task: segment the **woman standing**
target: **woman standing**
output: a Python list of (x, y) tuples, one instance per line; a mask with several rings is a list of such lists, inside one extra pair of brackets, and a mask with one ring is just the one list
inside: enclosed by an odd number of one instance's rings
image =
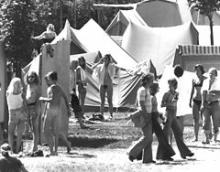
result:
[[(8, 142), (11, 148), (12, 148), (12, 152), (17, 153), (21, 150), (22, 136), (23, 130), (24, 132), (25, 123), (24, 104), (24, 97), (22, 89), (23, 89), (21, 81), (21, 79), (17, 77), (14, 77), (11, 81), (9, 85), (6, 93), (6, 97), (7, 101), (9, 114), (8, 129)], [(14, 136), (15, 131), (17, 132), (16, 149), (14, 146)]]
[(191, 96), (190, 97), (189, 106), (192, 107), (192, 111), (194, 122), (194, 128), (195, 140), (193, 141), (198, 141), (199, 123), (201, 106), (202, 98), (201, 89), (203, 85), (203, 82), (206, 78), (202, 75), (205, 73), (204, 68), (201, 64), (196, 64), (198, 65), (195, 65), (194, 69), (196, 73), (196, 78), (193, 79), (192, 82)]

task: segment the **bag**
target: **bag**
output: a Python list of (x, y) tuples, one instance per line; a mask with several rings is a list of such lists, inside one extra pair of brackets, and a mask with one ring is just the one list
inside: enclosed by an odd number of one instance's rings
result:
[(139, 128), (143, 128), (146, 124), (145, 115), (143, 111), (142, 110), (138, 110), (136, 111), (131, 114), (130, 113), (130, 118), (132, 122), (133, 122), (135, 127)]

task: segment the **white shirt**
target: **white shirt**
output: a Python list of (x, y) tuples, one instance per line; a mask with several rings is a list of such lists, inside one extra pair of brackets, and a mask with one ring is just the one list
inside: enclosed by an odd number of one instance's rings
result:
[(95, 71), (99, 79), (100, 83), (100, 85), (103, 85), (104, 83), (105, 72), (108, 72), (111, 79), (113, 81), (114, 76), (115, 72), (115, 70), (116, 66), (112, 63), (110, 63), (107, 68), (107, 70), (104, 64), (100, 64), (96, 67), (96, 71)]
[(139, 109), (141, 109), (140, 101), (144, 101), (145, 103), (145, 108), (147, 112), (147, 113), (151, 113), (152, 111), (152, 103), (151, 98), (150, 91), (149, 89), (145, 89), (142, 85), (142, 87), (140, 87), (137, 93), (137, 97), (138, 105)]
[(202, 91), (208, 90), (206, 91), (210, 90), (209, 91), (215, 91), (213, 90), (220, 91), (220, 80), (217, 76), (211, 85), (210, 89), (209, 90), (209, 86), (210, 80), (208, 79), (204, 80), (203, 87), (202, 86)]
[(78, 66), (77, 69), (78, 70), (80, 71), (81, 80), (83, 83), (87, 83), (87, 75), (85, 70), (80, 66)]
[(74, 70), (75, 71), (70, 70), (70, 86), (69, 84), (70, 93), (73, 91), (71, 90), (76, 88), (76, 71)]
[(8, 109), (11, 110), (17, 109), (22, 107), (23, 105), (23, 99), (21, 93), (17, 95), (11, 93), (7, 93), (6, 97), (7, 99)]

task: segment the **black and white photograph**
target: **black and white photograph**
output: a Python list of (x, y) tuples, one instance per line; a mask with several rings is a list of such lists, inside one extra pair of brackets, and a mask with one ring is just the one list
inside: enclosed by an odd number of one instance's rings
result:
[(220, 138), (219, 134), (220, 122), (220, 0), (0, 0), (0, 172), (152, 172), (197, 172), (218, 171), (220, 160)]

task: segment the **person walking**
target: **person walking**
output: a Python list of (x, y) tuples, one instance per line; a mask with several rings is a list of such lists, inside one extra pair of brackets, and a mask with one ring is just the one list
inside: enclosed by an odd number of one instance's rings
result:
[(201, 91), (203, 84), (203, 83), (206, 78), (206, 77), (202, 75), (205, 73), (204, 67), (200, 64), (196, 64), (198, 65), (195, 65), (194, 70), (196, 73), (196, 79), (195, 77), (192, 81), (192, 87), (190, 96), (189, 105), (192, 109), (192, 111), (194, 122), (194, 133), (195, 137), (194, 141), (198, 141), (199, 123), (199, 121), (201, 117), (201, 111), (202, 95)]
[(130, 149), (129, 154), (128, 152), (129, 158), (129, 160), (132, 161), (136, 159), (142, 159), (142, 152), (143, 154), (143, 163), (155, 163), (155, 161), (153, 161), (152, 152), (152, 143), (153, 139), (152, 134), (152, 104), (150, 92), (150, 87), (153, 82), (154, 78), (153, 74), (151, 73), (150, 73), (142, 77), (142, 85), (138, 90), (137, 94), (138, 108), (141, 112), (143, 116), (142, 121), (143, 119), (144, 124), (142, 128), (143, 135)]
[(163, 115), (158, 112), (158, 104), (156, 95), (159, 90), (159, 85), (157, 82), (153, 82), (153, 83), (150, 87), (150, 92), (152, 96), (151, 100), (152, 102), (152, 123), (153, 133), (155, 133), (157, 137), (159, 143), (158, 148), (158, 150), (162, 149), (160, 150), (162, 151), (157, 151), (157, 153), (156, 158), (161, 160), (165, 160), (172, 161), (173, 159), (171, 157), (176, 154), (175, 153), (173, 149), (169, 144), (167, 139), (164, 134), (160, 124), (161, 119), (161, 115)]
[[(181, 157), (184, 159), (187, 157), (191, 157), (194, 155), (185, 144), (182, 136), (183, 134), (179, 125), (176, 117), (177, 107), (178, 96), (178, 92), (176, 92), (177, 86), (177, 80), (174, 78), (168, 80), (169, 90), (163, 96), (161, 104), (161, 107), (165, 107), (166, 109), (166, 114), (165, 112), (166, 119), (167, 119), (163, 129), (163, 131), (168, 140), (169, 136), (170, 137), (172, 130), (177, 144), (177, 146), (180, 152)], [(158, 147), (158, 152), (163, 151), (161, 147), (159, 149)]]

